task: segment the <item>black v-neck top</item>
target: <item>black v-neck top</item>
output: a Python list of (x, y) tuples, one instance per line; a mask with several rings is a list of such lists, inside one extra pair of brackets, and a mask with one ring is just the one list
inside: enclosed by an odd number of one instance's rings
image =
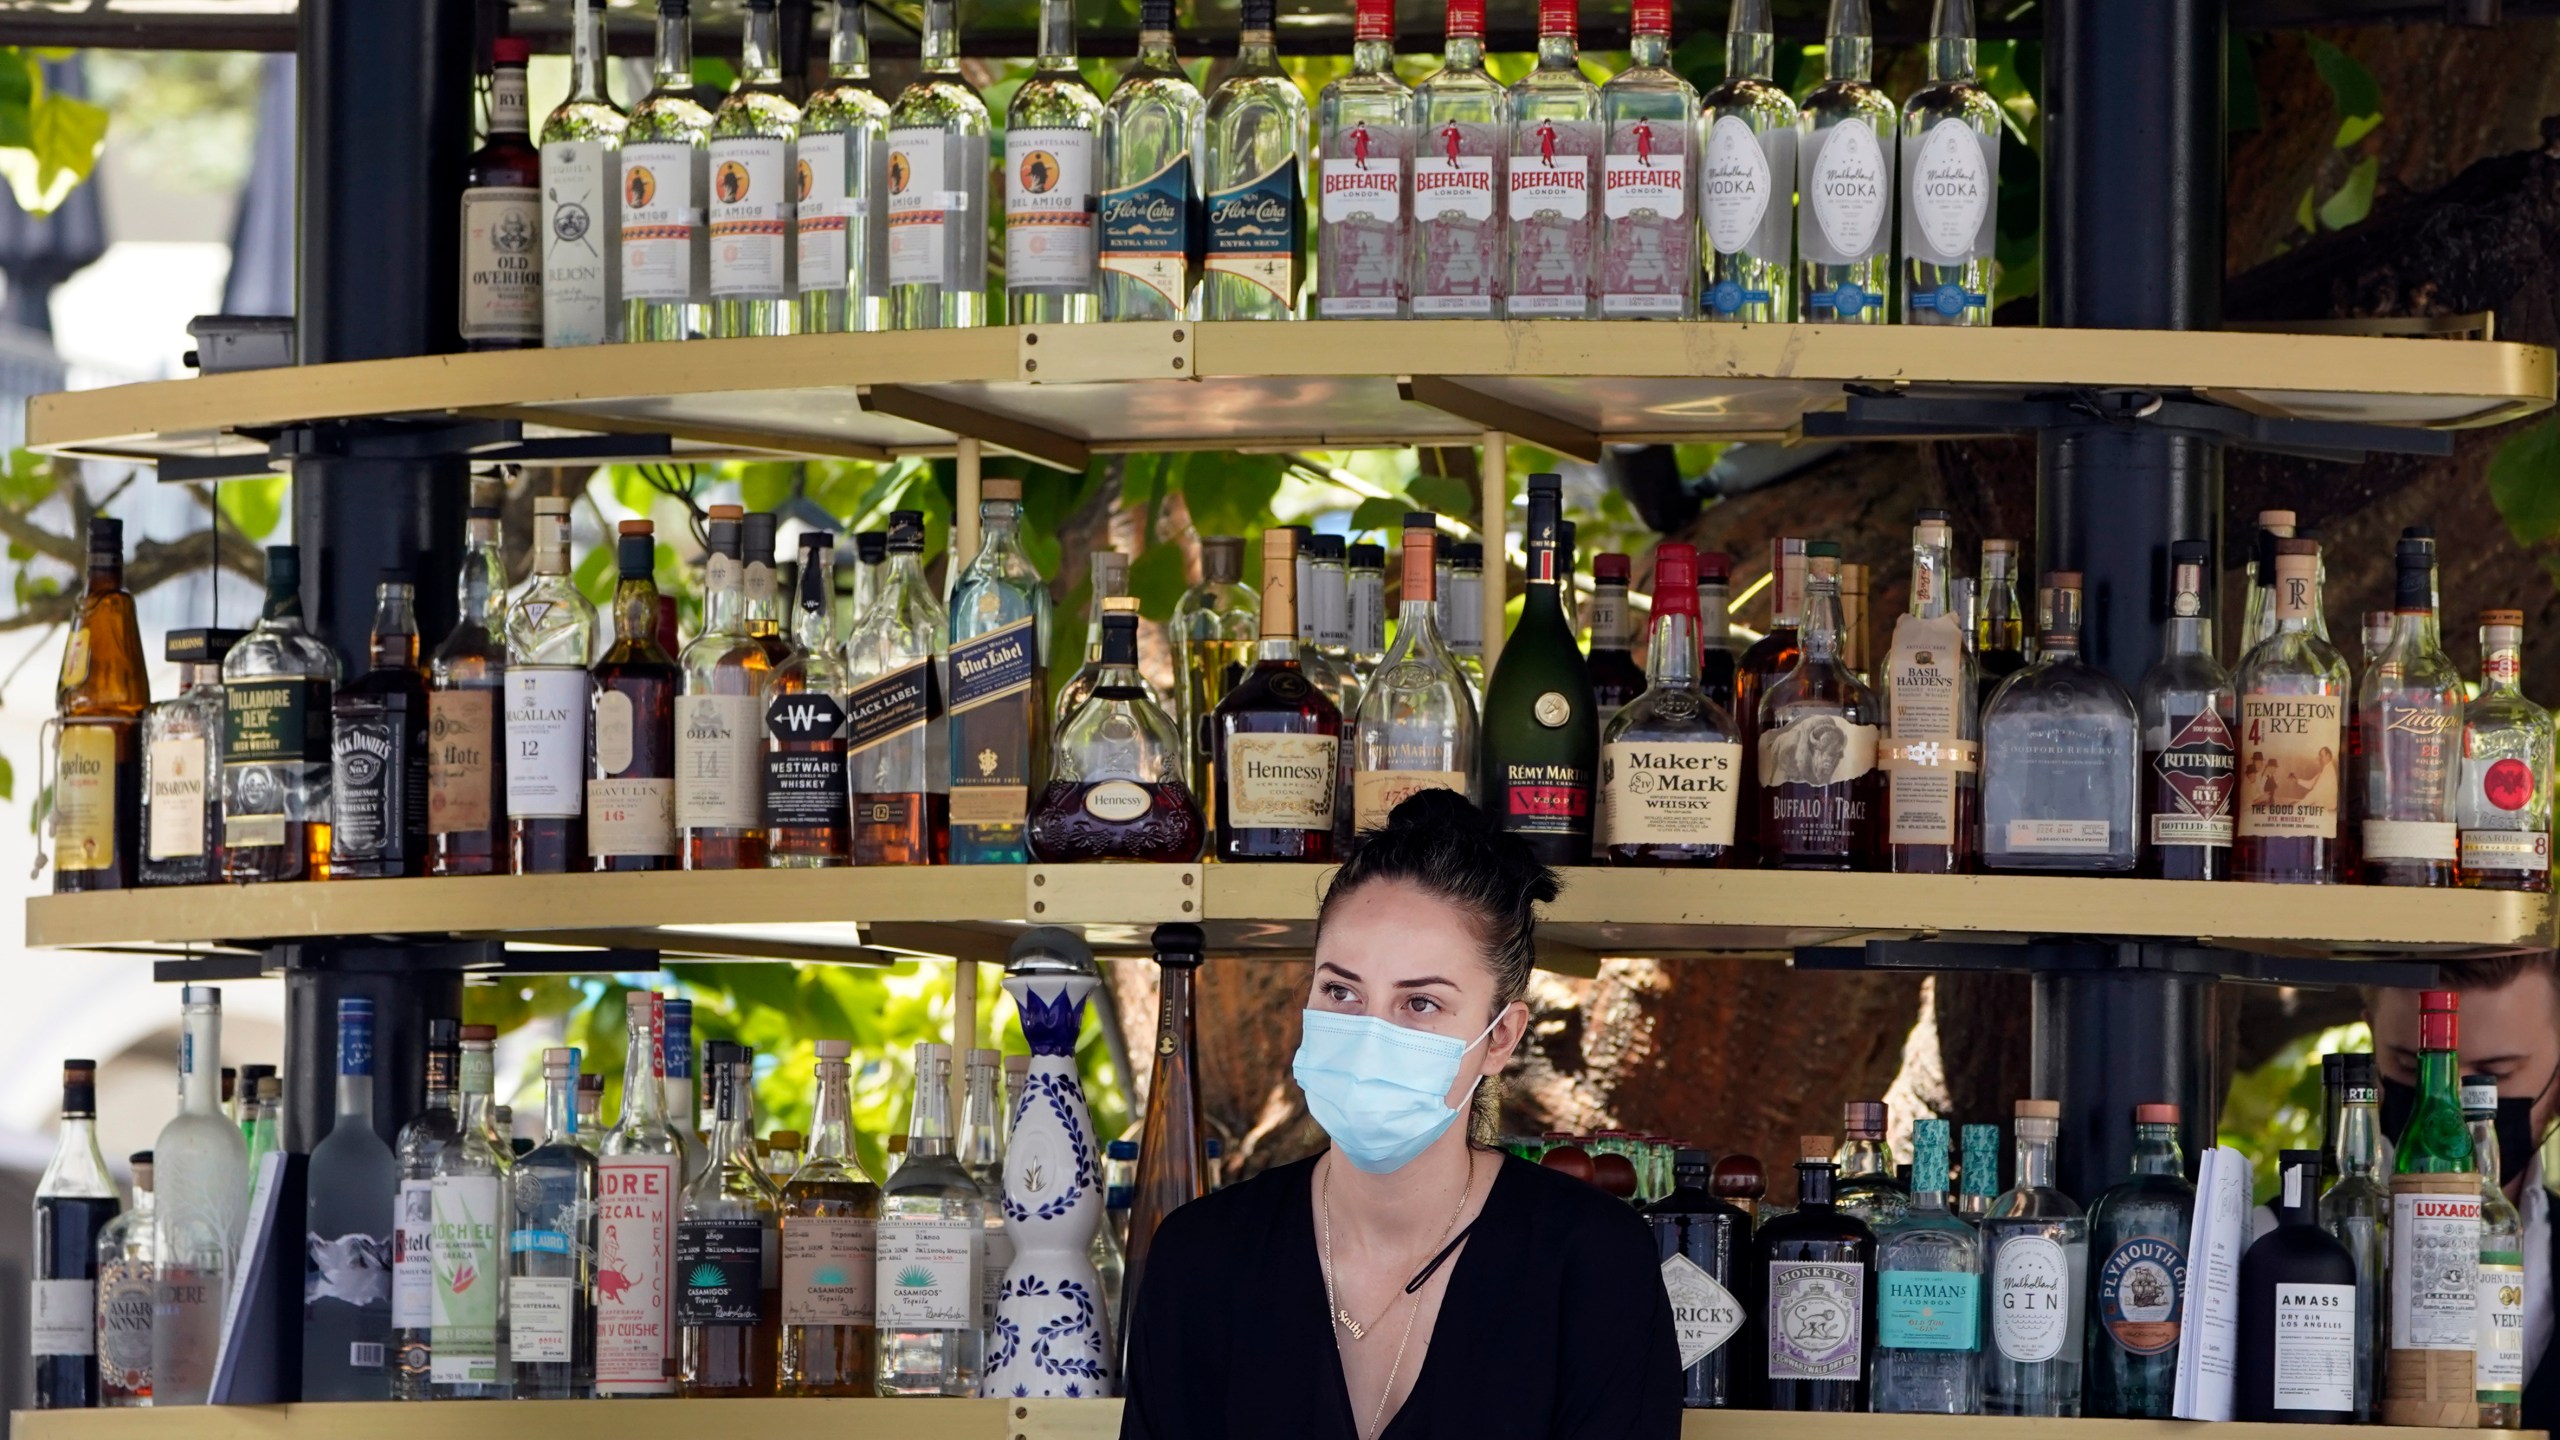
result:
[[(1672, 1316), (1649, 1228), (1626, 1204), (1570, 1176), (1506, 1156), (1452, 1272), (1413, 1390), (1379, 1440), (1671, 1440), (1681, 1429), (1681, 1378)], [(1359, 1435), (1330, 1325), (1316, 1238), (1310, 1160), (1282, 1166), (1182, 1207), (1165, 1219), (1153, 1243), (1129, 1338), (1122, 1440), (1354, 1440)]]

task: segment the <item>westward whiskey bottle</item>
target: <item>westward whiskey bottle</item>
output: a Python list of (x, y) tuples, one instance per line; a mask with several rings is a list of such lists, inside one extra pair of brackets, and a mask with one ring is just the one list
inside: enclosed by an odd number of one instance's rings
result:
[(1231, 861), (1260, 860), (1331, 861), (1334, 857), (1341, 714), (1302, 669), (1296, 622), (1296, 537), (1288, 528), (1276, 526), (1264, 532), (1264, 580), (1260, 613), (1261, 641), (1255, 668), (1220, 701), (1212, 718), (1215, 752), (1212, 784), (1216, 859)]
[(68, 893), (131, 888), (137, 882), (142, 778), (140, 731), (150, 696), (134, 601), (123, 585), (122, 522), (97, 516), (90, 521), (87, 586), (72, 623), (56, 690), (60, 731), (54, 796), (55, 892)]
[(569, 501), (563, 497), (541, 497), (535, 501), (534, 577), (507, 616), (506, 787), (513, 869), (518, 873), (564, 873), (585, 867), (587, 841), (579, 787), (588, 746), (594, 609), (574, 584), (569, 565)]
[(1535, 474), (1528, 479), (1527, 584), (1522, 613), (1485, 690), (1480, 802), (1501, 826), (1526, 840), (1542, 861), (1554, 866), (1590, 863), (1600, 724), (1593, 706), (1588, 667), (1561, 604), (1561, 481), (1555, 474)]
[(2460, 777), (2458, 748), (2464, 728), (2465, 682), (2436, 639), (2432, 541), (2405, 539), (2398, 542), (2394, 616), (2389, 638), (2364, 675), (2359, 704), (2362, 879), (2369, 884), (2439, 887), (2454, 884), (2459, 835), (2455, 815)]
[(1921, 510), (1913, 532), (1911, 593), (1908, 612), (1896, 620), (1884, 671), (1891, 740), (1882, 750), (1888, 785), (1887, 824), (1888, 869), (1894, 873), (1954, 874), (1970, 869), (1974, 858), (1981, 746), (1973, 657), (1961, 624), (1950, 608), (1953, 534), (1947, 510)]
[(651, 521), (629, 520), (620, 523), (617, 545), (618, 585), (614, 600), (615, 641), (592, 669), (592, 716), (586, 786), (587, 848), (595, 871), (646, 871), (676, 867), (673, 799), (675, 786), (674, 709), (683, 674), (660, 644), (657, 631), (660, 598), (654, 584), (655, 544)]
[(2554, 728), (2551, 715), (2520, 692), (2522, 611), (2501, 609), (2481, 613), (2482, 686), (2478, 698), (2466, 707), (2458, 807), (2460, 880), (2465, 887), (2547, 892), (2549, 885)]
[(2235, 872), (2239, 879), (2284, 883), (2334, 884), (2341, 880), (2343, 729), (2351, 694), (2347, 664), (2321, 632), (2319, 542), (2306, 539), (2277, 539), (2270, 609), (2275, 629), (2246, 653), (2235, 679), (2240, 719)]
[(854, 858), (857, 865), (949, 864), (948, 740), (942, 701), (942, 659), (947, 617), (920, 569), (924, 541), (922, 512), (904, 509), (893, 513), (880, 589), (848, 642), (847, 746), (854, 819)]
[(333, 701), (331, 875), (349, 878), (381, 878), (424, 875), (428, 860), (428, 768), (430, 752), (426, 679), (420, 671), (412, 585), (404, 571), (386, 571), (377, 589), (377, 611), (370, 638), (369, 673), (340, 689)]
[(2237, 712), (2231, 678), (2214, 657), (2209, 545), (2200, 541), (2180, 541), (2172, 545), (2173, 603), (2160, 658), (2141, 681), (2136, 698), (2142, 737), (2145, 843), (2141, 873), (2163, 879), (2218, 880), (2229, 876), (2232, 848), (2236, 749), (2231, 726)]
[(1876, 766), (1879, 708), (1872, 693), (1839, 659), (1838, 546), (1817, 541), (1808, 548), (1806, 617), (1802, 653), (1794, 668), (1770, 684), (1762, 696), (1756, 762), (1759, 787), (1758, 860), (1763, 868), (1858, 871), (1875, 869), (1879, 862), (1884, 781)]
[(684, 844), (684, 867), (691, 870), (763, 868), (765, 843), (761, 812), (763, 747), (761, 740), (765, 693), (772, 663), (769, 653), (748, 629), (743, 559), (743, 508), (717, 504), (710, 509), (704, 629), (683, 651), (684, 692), (676, 703), (676, 819)]
[(1020, 483), (990, 478), (982, 487), (980, 549), (952, 586), (949, 641), (950, 854), (952, 864), (1016, 864), (1025, 862), (1027, 816), (1045, 764), (1047, 708), (1043, 686), (1050, 628), (1048, 593), (1020, 541)]
[(267, 551), (267, 596), (260, 621), (224, 658), (224, 879), (236, 883), (327, 878), (330, 850), (330, 722), (332, 693), (341, 673), (338, 655), (306, 628), (301, 610), (299, 550), (293, 546), (270, 546)]
[(845, 664), (833, 637), (833, 533), (819, 530), (801, 534), (792, 653), (776, 671), (766, 714), (765, 818), (769, 836), (767, 864), (779, 868), (817, 868), (847, 864), (850, 857), (851, 822), (845, 751), (845, 715), (837, 697), (846, 689)]
[(508, 869), (507, 822), (503, 807), (505, 758), (499, 722), (505, 692), (504, 595), (503, 551), (499, 537), (500, 512), (494, 485), (484, 494), (476, 493), (468, 514), (466, 551), (457, 582), (459, 619), (434, 653), (429, 668), (428, 719), (431, 745), (428, 806), (434, 873), (441, 875), (487, 875)]
[(242, 638), (241, 631), (194, 629), (169, 632), (164, 657), (179, 665), (179, 695), (153, 706), (144, 719), (141, 736), (144, 773), (139, 823), (144, 845), (138, 871), (142, 885), (209, 884), (221, 878), (221, 812), (219, 787), (223, 707), (220, 665), (223, 655)]

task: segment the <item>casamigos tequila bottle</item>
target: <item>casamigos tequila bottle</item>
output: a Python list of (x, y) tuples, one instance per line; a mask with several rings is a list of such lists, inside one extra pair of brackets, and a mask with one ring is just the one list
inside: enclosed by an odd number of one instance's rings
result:
[(783, 92), (775, 0), (747, 0), (737, 84), (715, 113), (710, 126), (709, 285), (712, 335), (725, 337), (791, 334), (797, 315), (790, 267), (793, 256), (792, 218), (797, 179), (794, 151), (802, 112)]

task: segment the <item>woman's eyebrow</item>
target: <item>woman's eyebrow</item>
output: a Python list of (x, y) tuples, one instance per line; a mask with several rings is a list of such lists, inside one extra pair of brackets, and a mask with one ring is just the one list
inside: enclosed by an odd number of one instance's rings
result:
[(1427, 976), (1412, 979), (1397, 981), (1393, 988), (1400, 989), (1416, 989), (1434, 986), (1445, 986), (1454, 988), (1454, 982), (1442, 977), (1434, 976)]
[(1345, 979), (1356, 983), (1360, 981), (1361, 977), (1335, 962), (1325, 961), (1318, 964), (1318, 974), (1329, 971)]

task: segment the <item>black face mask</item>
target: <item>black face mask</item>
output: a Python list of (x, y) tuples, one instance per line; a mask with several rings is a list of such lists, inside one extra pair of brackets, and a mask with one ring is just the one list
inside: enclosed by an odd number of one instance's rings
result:
[[(2501, 1164), (2500, 1185), (2511, 1184), (2526, 1171), (2540, 1148), (2541, 1138), (2535, 1131), (2531, 1113), (2541, 1097), (2500, 1096), (2492, 1127), (2499, 1150)], [(2387, 1076), (2380, 1077), (2380, 1119), (2384, 1135), (2395, 1142), (2406, 1130), (2415, 1108), (2417, 1093), (2414, 1087)], [(2548, 1093), (2553, 1081), (2546, 1081), (2543, 1092)], [(2560, 1081), (2560, 1070), (2555, 1070), (2553, 1080)]]

